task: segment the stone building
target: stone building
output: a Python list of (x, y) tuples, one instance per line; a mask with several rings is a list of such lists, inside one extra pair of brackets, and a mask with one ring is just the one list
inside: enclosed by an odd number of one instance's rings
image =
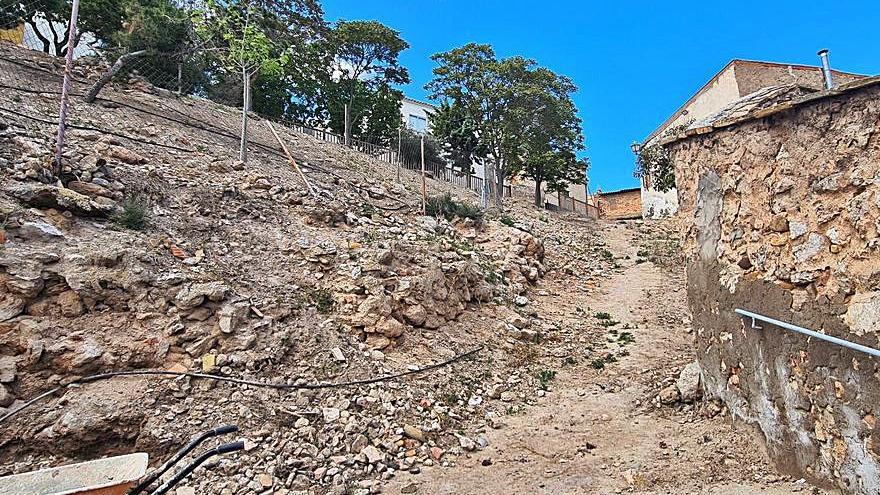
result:
[(615, 220), (642, 218), (641, 192), (640, 188), (627, 189), (610, 192), (598, 192), (593, 199), (598, 210), (599, 218)]
[[(820, 67), (735, 59), (730, 62), (716, 74), (648, 136), (643, 142), (644, 146), (657, 143), (671, 130), (708, 118), (739, 99), (771, 87), (794, 85), (806, 91), (818, 91), (823, 89), (824, 78)], [(646, 218), (664, 217), (675, 213), (678, 207), (678, 195), (674, 189), (666, 192), (659, 192), (647, 176), (641, 183), (643, 212)], [(861, 75), (831, 70), (836, 83), (844, 84), (866, 77)]]
[(684, 245), (688, 258), (688, 290), (704, 387), (708, 397), (722, 401), (733, 418), (759, 428), (771, 456), (782, 472), (859, 495), (880, 494), (880, 431), (875, 423), (880, 410), (880, 358), (763, 323), (761, 330), (733, 311), (740, 308), (874, 348), (880, 348), (880, 92), (880, 77), (858, 80), (831, 90), (804, 94), (798, 82), (753, 95), (682, 133), (662, 140), (674, 161), (681, 203), (680, 220), (686, 227)]

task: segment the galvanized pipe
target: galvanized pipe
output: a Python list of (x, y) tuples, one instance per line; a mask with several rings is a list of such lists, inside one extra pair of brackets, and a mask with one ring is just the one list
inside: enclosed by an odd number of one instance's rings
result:
[(829, 49), (823, 49), (818, 52), (822, 65), (822, 71), (824, 79), (825, 89), (829, 90), (833, 88), (833, 79), (829, 59)]
[(761, 321), (782, 328), (825, 341), (880, 358), (880, 350), (828, 335), (762, 315), (741, 309), (735, 309), (735, 313), (745, 317), (752, 318), (752, 324), (753, 328), (762, 328), (755, 325), (755, 321)]

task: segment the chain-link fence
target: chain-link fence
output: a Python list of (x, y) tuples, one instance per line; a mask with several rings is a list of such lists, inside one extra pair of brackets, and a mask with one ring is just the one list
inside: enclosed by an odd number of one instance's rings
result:
[[(212, 116), (192, 105), (181, 112), (179, 97), (203, 98), (226, 105), (239, 113), (246, 104), (254, 113), (325, 142), (344, 146), (346, 139), (327, 125), (329, 121), (341, 121), (341, 115), (315, 115), (306, 122), (290, 118), (288, 108), (292, 104), (286, 93), (260, 80), (255, 73), (237, 74), (222, 65), (217, 53), (231, 48), (208, 43), (197, 32), (193, 14), (206, 4), (198, 0), (148, 0), (124, 2), (84, 0), (80, 7), (76, 33), (70, 34), (71, 12), (78, 0), (47, 2), (43, 0), (0, 0), (0, 43), (7, 48), (0, 52), (0, 87), (17, 90), (16, 99), (27, 93), (58, 94), (57, 99), (41, 98), (39, 115), (18, 115), (50, 125), (59, 121), (59, 114), (70, 113), (68, 125), (73, 128), (98, 128), (100, 123), (77, 118), (77, 106), (91, 99), (108, 104), (120, 104), (117, 91), (107, 95), (99, 84), (118, 84), (120, 88), (168, 97), (151, 99), (153, 105), (156, 118), (174, 118), (187, 125), (208, 128), (233, 140), (239, 129), (211, 127)], [(356, 134), (348, 141), (351, 148), (387, 163), (389, 172), (399, 180), (401, 174), (422, 174), (483, 196), (485, 184), (479, 164), (465, 170), (453, 167), (432, 137), (403, 128), (378, 136)], [(275, 150), (275, 141), (266, 132), (249, 132), (244, 150), (255, 147)], [(71, 70), (68, 75), (70, 106), (62, 110), (63, 71), (71, 44)], [(57, 87), (32, 88), (34, 71), (57, 80)], [(48, 55), (35, 60), (25, 54), (28, 49)], [(0, 110), (16, 116), (16, 108), (4, 108), (0, 103)], [(509, 196), (513, 190), (507, 185), (504, 192)], [(275, 41), (269, 39), (269, 51), (273, 49)], [(114, 129), (99, 129), (112, 135)]]

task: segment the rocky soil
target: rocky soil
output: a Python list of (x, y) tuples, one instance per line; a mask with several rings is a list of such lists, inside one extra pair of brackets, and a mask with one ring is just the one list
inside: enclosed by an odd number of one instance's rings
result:
[[(281, 127), (278, 131), (305, 170), (312, 192), (288, 163), (264, 122), (255, 119), (249, 163), (235, 162), (237, 116), (233, 110), (192, 98), (178, 98), (137, 81), (107, 89), (95, 106), (78, 99), (92, 73), (83, 68), (74, 89), (71, 130), (59, 183), (48, 172), (57, 94), (58, 81), (58, 61), (0, 43), (0, 346), (0, 416), (49, 388), (98, 372), (143, 369), (203, 372), (270, 383), (294, 385), (362, 380), (410, 370), (475, 350), (471, 357), (409, 378), (349, 387), (288, 391), (194, 379), (120, 378), (75, 386), (0, 423), (0, 475), (132, 451), (147, 451), (159, 463), (196, 433), (224, 424), (237, 423), (246, 451), (205, 464), (178, 493), (368, 494), (373, 493), (606, 493), (617, 491), (659, 493), (749, 493), (753, 488), (788, 494), (806, 487), (774, 476), (746, 432), (731, 432), (722, 407), (699, 399), (699, 370), (694, 367), (674, 228), (658, 224), (598, 224), (535, 210), (517, 198), (503, 216), (481, 220), (421, 217), (418, 178), (406, 169), (398, 183), (393, 168), (380, 161)], [(472, 194), (429, 179), (431, 193), (453, 192), (464, 203), (477, 200)], [(147, 226), (135, 229), (119, 213), (144, 208)]]

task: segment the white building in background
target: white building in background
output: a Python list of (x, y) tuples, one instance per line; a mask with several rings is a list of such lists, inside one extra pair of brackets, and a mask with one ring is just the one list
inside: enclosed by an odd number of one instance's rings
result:
[(410, 129), (418, 133), (424, 133), (428, 131), (430, 127), (430, 121), (431, 115), (438, 109), (435, 105), (409, 98), (404, 96), (401, 101), (401, 112), (404, 124)]

